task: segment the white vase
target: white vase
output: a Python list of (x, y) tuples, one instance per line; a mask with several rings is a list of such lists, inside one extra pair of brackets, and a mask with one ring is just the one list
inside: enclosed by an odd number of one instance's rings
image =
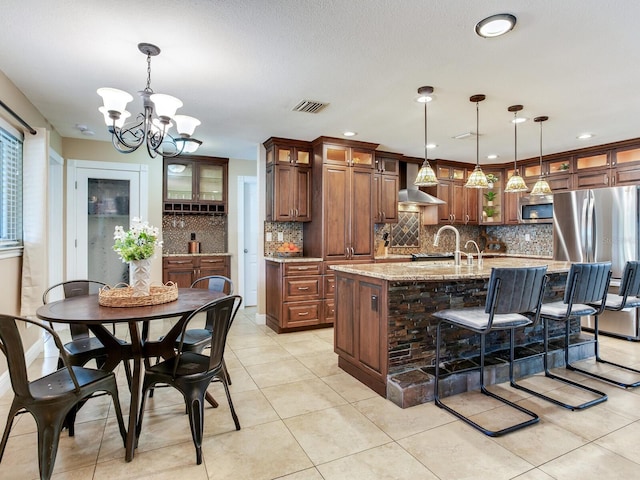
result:
[(151, 275), (151, 259), (144, 259), (142, 260), (134, 260), (130, 262), (130, 275), (131, 279), (130, 284), (133, 290), (133, 297), (147, 296), (150, 295)]
[(491, 200), (488, 200), (487, 202), (487, 206), (493, 206), (494, 204), (495, 203)]

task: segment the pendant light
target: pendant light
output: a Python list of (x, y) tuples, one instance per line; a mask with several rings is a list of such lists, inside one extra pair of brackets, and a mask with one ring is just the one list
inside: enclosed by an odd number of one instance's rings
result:
[(543, 159), (542, 150), (542, 122), (548, 121), (548, 116), (541, 116), (534, 118), (534, 122), (539, 123), (540, 127), (540, 175), (539, 179), (534, 186), (531, 192), (531, 195), (549, 195), (553, 193), (548, 183), (543, 176), (543, 167), (542, 163)]
[(432, 168), (429, 163), (427, 155), (428, 136), (427, 105), (432, 99), (431, 95), (435, 89), (431, 86), (423, 86), (418, 89), (418, 93), (420, 96), (417, 101), (423, 103), (424, 103), (424, 161), (419, 171), (415, 180), (414, 185), (419, 186), (434, 186), (438, 184), (437, 178)]
[(480, 134), (479, 129), (479, 102), (485, 100), (486, 96), (483, 94), (478, 94), (470, 97), (470, 101), (476, 103), (476, 166), (466, 182), (465, 187), (470, 188), (488, 188), (488, 181), (479, 164), (479, 138)]
[(511, 193), (526, 192), (528, 189), (523, 179), (520, 175), (517, 166), (517, 125), (519, 122), (517, 116), (517, 112), (523, 109), (523, 105), (515, 105), (508, 107), (508, 112), (514, 112), (514, 117), (513, 121), (514, 125), (514, 172), (508, 181), (504, 191), (507, 193)]

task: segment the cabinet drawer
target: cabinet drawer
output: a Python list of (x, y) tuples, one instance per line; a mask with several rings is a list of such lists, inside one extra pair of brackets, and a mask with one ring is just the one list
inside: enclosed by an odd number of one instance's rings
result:
[(223, 267), (224, 266), (226, 262), (226, 258), (224, 257), (200, 257), (200, 265), (203, 267), (208, 267), (206, 268), (212, 267), (219, 266)]
[(303, 275), (307, 276), (314, 275), (320, 275), (321, 271), (321, 262), (312, 262), (308, 263), (284, 263), (284, 276), (298, 276)]
[(284, 296), (283, 300), (286, 301), (310, 299), (319, 299), (321, 289), (320, 284), (322, 277), (318, 275), (317, 277), (285, 278), (284, 283)]
[(335, 275), (325, 275), (324, 278), (324, 297), (327, 298), (333, 298), (335, 289)]
[(335, 305), (333, 297), (332, 299), (328, 299), (324, 300), (324, 319), (323, 323), (334, 323), (335, 315)]
[(173, 258), (163, 258), (163, 267), (168, 268), (193, 269), (196, 265), (195, 261), (195, 257), (177, 257)]
[(297, 302), (283, 305), (283, 328), (304, 326), (311, 325), (315, 325), (320, 323), (320, 310), (322, 303), (321, 301), (313, 301), (309, 302)]

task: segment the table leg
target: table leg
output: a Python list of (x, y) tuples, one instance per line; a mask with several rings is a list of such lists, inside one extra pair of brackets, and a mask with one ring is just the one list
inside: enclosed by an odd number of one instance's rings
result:
[(140, 402), (141, 376), (142, 350), (141, 339), (139, 329), (136, 321), (131, 321), (129, 325), (133, 365), (133, 373), (131, 385), (131, 396), (129, 414), (129, 419), (127, 432), (125, 460), (129, 462), (133, 459), (136, 446), (136, 432), (137, 418)]

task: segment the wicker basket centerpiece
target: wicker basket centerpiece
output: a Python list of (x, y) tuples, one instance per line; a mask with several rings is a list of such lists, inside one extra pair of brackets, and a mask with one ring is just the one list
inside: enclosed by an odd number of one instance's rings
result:
[(175, 301), (178, 297), (178, 286), (173, 282), (168, 282), (163, 285), (151, 285), (150, 290), (150, 295), (146, 296), (134, 296), (132, 287), (125, 283), (119, 283), (112, 287), (107, 285), (100, 289), (99, 294), (99, 303), (101, 306), (114, 307), (134, 307), (156, 305)]

